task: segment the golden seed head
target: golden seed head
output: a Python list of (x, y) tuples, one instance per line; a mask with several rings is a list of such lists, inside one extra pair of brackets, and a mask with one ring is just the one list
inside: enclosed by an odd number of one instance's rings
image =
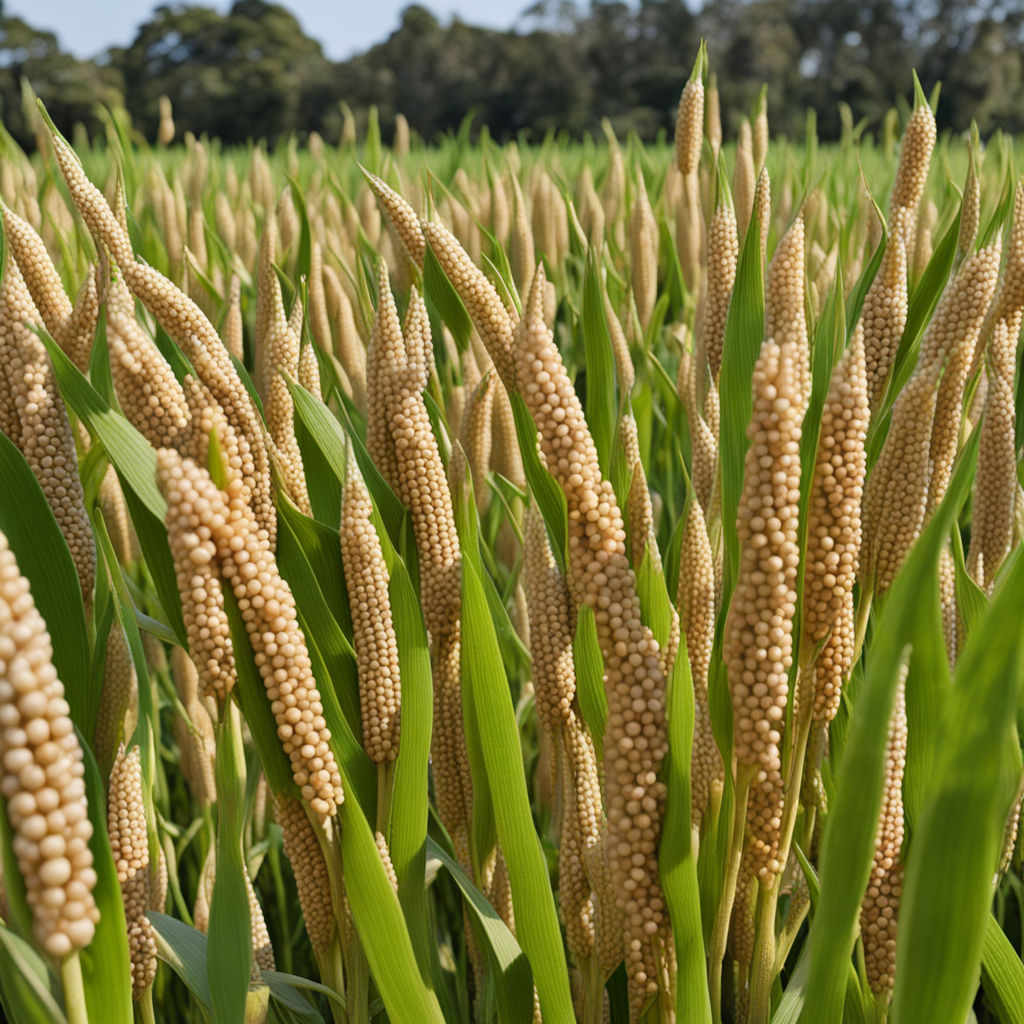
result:
[(902, 233), (894, 230), (888, 237), (881, 264), (864, 300), (860, 321), (863, 328), (869, 405), (873, 415), (877, 413), (883, 399), (890, 373), (906, 323), (908, 308), (908, 272), (906, 247)]
[(389, 577), (378, 536), (371, 522), (372, 505), (368, 491), (349, 446), (343, 495), (340, 541), (353, 625), (353, 642), (356, 650), (361, 710), (363, 745), (372, 762), (381, 763), (394, 760), (398, 751), (401, 688), (397, 648), (388, 589)]
[(321, 959), (330, 949), (335, 929), (335, 922), (330, 900), (324, 897), (330, 893), (329, 873), (316, 831), (301, 803), (282, 793), (275, 797), (274, 816), (282, 829), (285, 852), (291, 863), (296, 882), (303, 919), (315, 954)]
[(935, 118), (927, 104), (922, 102), (915, 107), (904, 134), (896, 177), (890, 198), (890, 215), (900, 207), (915, 212), (924, 190), (937, 133)]
[(122, 743), (115, 759), (108, 786), (107, 823), (112, 855), (120, 884), (128, 933), (132, 975), (133, 999), (138, 1000), (153, 981), (157, 967), (157, 951), (155, 935), (146, 913), (149, 903), (150, 877), (150, 860), (139, 746), (135, 746), (126, 752)]
[(627, 561), (623, 520), (611, 484), (601, 476), (595, 447), (579, 401), (542, 313), (544, 271), (538, 266), (524, 314), (516, 332), (517, 378), (522, 382), (521, 393), (539, 431), (542, 452), (548, 468), (567, 496), (570, 580), (574, 598), (592, 607), (605, 665), (609, 711), (605, 739), (605, 764), (612, 881), (626, 922), (624, 938), (631, 1007), (637, 1012), (658, 988), (653, 938), (665, 927), (664, 905), (657, 874), (657, 853), (664, 802), (664, 784), (656, 777), (667, 748), (664, 720), (664, 676), (657, 642), (641, 620), (635, 577)]
[(815, 719), (830, 721), (838, 710), (841, 687), (852, 666), (854, 633), (852, 590), (859, 567), (861, 540), (861, 508), (866, 469), (865, 444), (869, 419), (863, 339), (859, 324), (854, 332), (849, 349), (835, 367), (823, 410), (809, 505), (804, 583), (803, 625), (804, 644), (814, 646), (825, 643), (815, 662)]
[(799, 378), (792, 348), (766, 340), (753, 373), (753, 414), (747, 431), (751, 442), (746, 455), (744, 484), (737, 515), (737, 531), (741, 549), (739, 576), (726, 619), (724, 649), (734, 713), (734, 751), (738, 763), (756, 768), (748, 806), (748, 818), (764, 878), (779, 873), (778, 848), (782, 801), (781, 746), (788, 691), (788, 675), (792, 660), (792, 635), (799, 559), (800, 443), (802, 411)]
[(36, 941), (57, 960), (91, 943), (99, 916), (93, 895), (97, 880), (89, 844), (93, 832), (86, 804), (83, 757), (64, 695), (64, 689), (53, 666), (50, 636), (4, 535), (0, 533), (0, 753), (0, 785), (11, 830), (13, 852), (24, 884)]
[(683, 175), (695, 175), (698, 169), (702, 145), (705, 108), (705, 88), (699, 75), (687, 83), (680, 98), (675, 131), (675, 142), (676, 164)]
[(873, 994), (880, 995), (892, 991), (896, 956), (897, 925), (904, 867), (899, 861), (904, 833), (904, 813), (902, 789), (907, 747), (907, 725), (905, 699), (905, 681), (908, 667), (904, 664), (898, 685), (886, 745), (886, 760), (882, 807), (876, 833), (875, 852), (867, 888), (861, 907), (860, 922), (868, 981)]
[(441, 224), (434, 222), (423, 222), (422, 227), (425, 238), (433, 250), (443, 270), (462, 300), (506, 387), (511, 390), (515, 387), (514, 360), (512, 353), (513, 322), (494, 287), (484, 274), (477, 268), (454, 236)]

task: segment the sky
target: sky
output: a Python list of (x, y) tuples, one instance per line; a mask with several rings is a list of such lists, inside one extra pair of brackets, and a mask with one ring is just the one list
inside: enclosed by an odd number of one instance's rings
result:
[[(82, 58), (89, 58), (114, 45), (126, 46), (133, 40), (136, 28), (145, 21), (159, 4), (153, 0), (105, 0), (99, 5), (81, 0), (4, 0), (3, 8), (6, 15), (19, 17), (34, 27), (54, 32), (62, 48)], [(337, 60), (345, 59), (388, 37), (398, 26), (400, 12), (414, 0), (280, 0), (296, 15), (306, 34), (322, 42), (327, 57)], [(530, 5), (530, 0), (419, 0), (445, 23), (453, 14), (470, 23), (495, 28), (510, 28), (522, 11)], [(226, 11), (231, 5), (230, 0), (187, 0)]]

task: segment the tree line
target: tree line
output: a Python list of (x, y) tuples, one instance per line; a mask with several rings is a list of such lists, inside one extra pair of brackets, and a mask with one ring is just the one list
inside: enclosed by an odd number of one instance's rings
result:
[(408, 6), (389, 38), (347, 61), (330, 61), (285, 6), (258, 0), (237, 0), (227, 13), (185, 3), (159, 6), (127, 47), (114, 47), (91, 61), (80, 60), (61, 50), (54, 36), (0, 10), (0, 119), (22, 146), (34, 144), (22, 79), (43, 99), (59, 127), (98, 129), (98, 107), (124, 105), (139, 131), (156, 138), (160, 96), (171, 99), (177, 130), (218, 137), (228, 144), (316, 131), (331, 144), (341, 140), (348, 116), (363, 124), (373, 106), (386, 139), (399, 112), (426, 141), (457, 128), (470, 114), (496, 138), (542, 139), (547, 132), (597, 133), (605, 116), (619, 132), (633, 131), (646, 141), (671, 130), (678, 98), (702, 36), (718, 79), (725, 130), (732, 132), (766, 83), (772, 131), (800, 136), (808, 107), (816, 110), (819, 137), (836, 138), (845, 122), (877, 126), (897, 96), (910, 97), (910, 68), (916, 68), (927, 89), (940, 79), (939, 125), (963, 132), (974, 118), (983, 132), (1024, 130), (1024, 6), (1013, 0), (712, 0), (694, 11), (682, 0), (642, 0), (638, 2), (543, 0), (524, 11), (513, 31), (488, 30), (454, 19), (444, 24), (422, 5)]

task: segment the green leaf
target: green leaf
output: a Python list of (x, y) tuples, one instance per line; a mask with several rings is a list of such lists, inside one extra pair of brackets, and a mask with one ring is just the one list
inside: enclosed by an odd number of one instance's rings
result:
[(462, 892), (473, 922), (484, 939), (483, 943), (494, 977), (500, 1022), (512, 1024), (529, 1019), (533, 1003), (533, 979), (528, 960), (513, 935), (492, 906), (453, 859), (432, 840), (427, 838), (427, 849), (429, 856), (440, 860)]
[(746, 430), (752, 414), (752, 377), (764, 334), (764, 299), (759, 220), (752, 216), (741, 253), (724, 335), (720, 383), (721, 403), (720, 443), (723, 534), (728, 557), (729, 583), (724, 588), (731, 593), (731, 581), (738, 569), (739, 550), (737, 533), (733, 528), (743, 484), (745, 455), (748, 444)]
[(467, 484), (457, 501), (463, 559), (461, 668), (463, 689), (470, 691), (473, 716), (466, 729), (475, 727), (483, 754), (499, 840), (507, 864), (520, 944), (529, 958), (544, 1016), (552, 1020), (572, 1021), (573, 1013), (567, 968), (551, 887), (539, 839), (533, 824), (515, 717), (507, 680), (501, 665), (501, 655), (481, 580), (482, 568), (478, 551), (470, 540), (476, 533), (468, 520), (475, 515), (471, 487)]
[(49, 353), (59, 387), (64, 398), (87, 427), (91, 435), (102, 443), (119, 474), (156, 518), (162, 520), (166, 510), (166, 504), (156, 485), (156, 453), (141, 434), (122, 416), (114, 411), (45, 331), (38, 331), (39, 335)]
[(680, 644), (668, 682), (666, 698), (666, 716), (669, 745), (669, 753), (663, 771), (667, 789), (665, 814), (659, 854), (659, 872), (674, 936), (677, 966), (676, 1005), (677, 1020), (700, 1024), (710, 1024), (712, 1018), (702, 925), (701, 902), (691, 832), (691, 759), (694, 717), (694, 691), (685, 639), (681, 635)]
[(211, 1002), (214, 1024), (235, 1024), (244, 1018), (252, 961), (250, 908), (246, 884), (242, 833), (244, 825), (244, 753), (241, 746), (240, 720), (235, 705), (228, 704), (218, 728), (215, 765), (218, 815), (216, 850), (216, 872), (211, 900), (207, 952), (207, 975), (217, 981), (211, 988)]
[(992, 879), (1002, 846), (1004, 825), (1019, 780), (1019, 744), (1014, 713), (1024, 678), (1024, 650), (1016, 624), (1024, 598), (1024, 559), (1017, 558), (997, 589), (986, 614), (966, 644), (956, 667), (953, 691), (928, 796), (910, 848), (902, 898), (893, 1009), (895, 1018), (904, 1022), (964, 1019), (973, 1000), (992, 898)]
[(8, 1019), (23, 1024), (67, 1024), (66, 1018), (49, 988), (49, 974), (47, 966), (27, 942), (5, 926), (0, 925), (0, 1002)]
[(53, 663), (64, 686), (72, 717), (86, 735), (91, 736), (100, 693), (88, 670), (90, 660), (88, 635), (79, 578), (71, 554), (43, 491), (21, 452), (6, 436), (0, 433), (0, 472), (7, 494), (0, 504), (0, 529), (6, 536), (21, 573), (29, 582), (33, 601), (46, 623), (53, 648)]
[(541, 462), (537, 447), (537, 428), (521, 396), (513, 392), (509, 396), (513, 411), (517, 436), (522, 456), (525, 476), (532, 494), (545, 521), (554, 556), (564, 574), (567, 563), (567, 509), (565, 496), (561, 488)]
[(604, 735), (608, 712), (607, 696), (603, 683), (604, 665), (593, 609), (582, 601), (579, 606), (573, 646), (573, 660), (577, 683), (577, 693), (581, 711), (590, 732), (598, 757), (602, 757)]
[(131, 975), (127, 931), (121, 889), (111, 851), (107, 830), (106, 787), (90, 751), (79, 736), (83, 749), (87, 806), (94, 833), (89, 842), (97, 883), (93, 893), (100, 915), (93, 940), (80, 954), (86, 1001), (90, 1020), (102, 1020), (111, 1024), (133, 1024)]
[(430, 245), (426, 249), (423, 271), (423, 297), (429, 313), (439, 318), (451, 331), (459, 351), (464, 352), (468, 346), (473, 327), (471, 319), (461, 299), (445, 274)]
[(988, 1000), (993, 1007), (1000, 1024), (1024, 1024), (1024, 964), (995, 918), (990, 913), (986, 922), (981, 964), (982, 987)]
[(397, 897), (386, 874), (373, 835), (357, 800), (346, 800), (339, 809), (341, 843), (347, 893), (357, 933), (390, 1020), (443, 1024), (443, 1018), (435, 994), (421, 975)]
[(610, 335), (606, 317), (598, 269), (592, 249), (588, 254), (583, 286), (582, 308), (578, 326), (582, 341), (586, 371), (585, 417), (595, 444), (602, 474), (608, 475), (616, 426), (615, 367)]
[(207, 936), (193, 927), (164, 914), (149, 910), (147, 914), (156, 932), (158, 956), (172, 968), (204, 1009), (211, 1011), (212, 999), (207, 972)]

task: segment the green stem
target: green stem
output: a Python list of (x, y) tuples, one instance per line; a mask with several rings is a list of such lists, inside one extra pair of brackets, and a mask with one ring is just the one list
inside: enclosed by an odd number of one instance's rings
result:
[(60, 965), (61, 982), (64, 996), (65, 1010), (68, 1024), (89, 1024), (83, 977), (79, 953), (77, 950), (63, 958)]
[(861, 591), (859, 606), (857, 610), (855, 632), (854, 655), (851, 665), (855, 665), (860, 658), (863, 648), (873, 598), (871, 590), (865, 585)]
[(346, 992), (346, 1005), (351, 1024), (369, 1024), (369, 969), (365, 954), (358, 936), (354, 932), (348, 955), (348, 986)]
[[(749, 1024), (767, 1024), (770, 1018), (771, 989), (776, 958), (775, 922), (781, 879), (781, 871), (768, 886), (760, 886), (758, 896), (758, 925), (753, 968)], [(808, 742), (813, 722), (813, 700), (805, 699), (799, 702), (794, 742), (789, 752), (778, 860), (784, 868), (788, 860), (799, 807), (804, 765)], [(802, 672), (798, 670), (795, 687), (799, 690)]]
[(755, 771), (752, 766), (737, 766), (730, 850), (726, 875), (713, 926), (708, 956), (709, 966), (709, 988), (714, 1024), (722, 1024), (722, 973), (731, 916), (742, 855), (748, 793), (751, 780)]
[(137, 1004), (140, 1018), (143, 1024), (156, 1024), (156, 1020), (154, 1012), (152, 993), (152, 984), (145, 991)]
[(595, 953), (583, 959), (580, 965), (584, 983), (582, 1024), (600, 1024), (603, 1020), (603, 1003), (604, 985), (597, 955)]

